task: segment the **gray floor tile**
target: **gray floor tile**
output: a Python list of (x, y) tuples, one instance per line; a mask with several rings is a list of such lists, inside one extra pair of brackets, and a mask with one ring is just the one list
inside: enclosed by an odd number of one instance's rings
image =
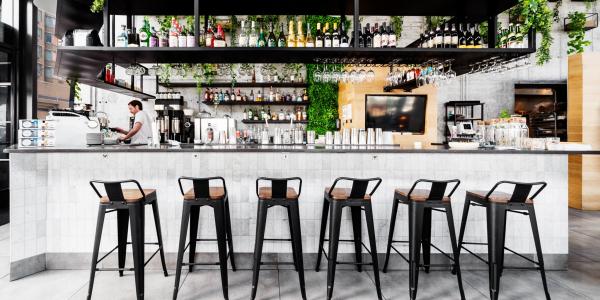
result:
[[(359, 272), (352, 270), (336, 270), (333, 294), (333, 299), (357, 300), (368, 299), (377, 299), (377, 295), (374, 283), (371, 280), (366, 272)], [(305, 279), (306, 277), (306, 287), (307, 299), (326, 299), (327, 291), (327, 272), (326, 267), (319, 272), (314, 272), (314, 270), (306, 270)], [(281, 299), (300, 299), (300, 291), (298, 277), (297, 273), (292, 270), (280, 270)]]
[[(133, 272), (126, 272), (123, 277), (119, 277), (118, 272), (97, 272), (94, 283), (92, 299), (107, 299), (116, 300), (135, 299), (136, 292), (135, 289), (135, 278)], [(172, 296), (174, 277), (172, 271), (169, 277), (164, 277), (162, 271), (145, 271), (145, 299), (170, 299)], [(83, 271), (82, 277), (85, 278), (85, 284), (69, 299), (77, 300), (82, 299), (86, 299), (88, 290), (88, 282), (89, 271)]]
[(0, 280), (0, 299), (50, 299), (63, 300), (69, 298), (85, 285), (88, 273), (84, 271), (69, 270), (67, 271), (47, 271), (35, 274), (9, 283), (7, 275)]
[(549, 278), (560, 285), (575, 291), (580, 294), (588, 297), (591, 299), (596, 299), (600, 298), (600, 263), (591, 263), (587, 262), (583, 263), (577, 262), (570, 262), (568, 271), (558, 271), (549, 273)]
[[(223, 299), (222, 287), (221, 283), (219, 270), (194, 270), (194, 272), (189, 274), (180, 290), (178, 299), (182, 300), (193, 299), (201, 299), (212, 300)], [(234, 272), (230, 270), (228, 271), (229, 300), (240, 299), (249, 299), (251, 292), (252, 272), (247, 270), (242, 270)], [(257, 290), (256, 300), (268, 300), (279, 299), (279, 285), (278, 272), (275, 270), (265, 270), (260, 272), (259, 282)]]

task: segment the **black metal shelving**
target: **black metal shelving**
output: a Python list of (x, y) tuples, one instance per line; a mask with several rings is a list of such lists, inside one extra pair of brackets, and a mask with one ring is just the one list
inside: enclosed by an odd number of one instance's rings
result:
[(311, 101), (278, 101), (274, 102), (266, 101), (223, 101), (216, 103), (213, 101), (203, 101), (204, 104), (209, 105), (214, 105), (241, 106), (279, 106), (277, 105), (286, 106), (309, 106)]
[[(249, 124), (264, 124), (267, 122), (263, 120), (249, 120), (245, 119), (247, 120), (242, 120), (242, 123)], [(268, 123), (271, 124), (289, 124), (292, 122), (289, 120), (269, 120)], [(307, 124), (308, 122), (308, 120), (304, 120), (300, 121), (293, 121), (294, 124)]]
[[(234, 83), (230, 82), (213, 82), (211, 83), (203, 83), (201, 87), (208, 88), (271, 88), (269, 87), (278, 88), (308, 88), (308, 83), (292, 82), (238, 82)], [(166, 87), (172, 88), (181, 87), (196, 87), (197, 83), (194, 81), (186, 81), (174, 82), (172, 81), (168, 83), (159, 82), (159, 85)]]
[(113, 92), (144, 100), (149, 99), (154, 99), (155, 96), (148, 94), (126, 87), (106, 82), (101, 80), (95, 79), (80, 78), (79, 81), (81, 83), (99, 88)]
[(412, 79), (394, 86), (385, 86), (384, 88), (384, 92), (390, 92), (394, 90), (402, 90), (406, 92), (410, 92), (414, 89), (418, 88), (416, 79)]

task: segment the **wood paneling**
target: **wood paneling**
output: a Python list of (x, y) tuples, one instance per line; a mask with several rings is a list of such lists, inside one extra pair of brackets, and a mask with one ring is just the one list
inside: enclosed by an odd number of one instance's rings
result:
[[(385, 81), (389, 68), (385, 67), (379, 68), (372, 68), (375, 73), (375, 79), (372, 81), (358, 84), (354, 83), (348, 84), (340, 83), (338, 96), (339, 102), (339, 108), (340, 120), (342, 115), (342, 106), (348, 104), (352, 104), (352, 123), (341, 124), (343, 128), (365, 128), (365, 94), (384, 94), (383, 89), (386, 83)], [(398, 133), (394, 133), (394, 143), (405, 146), (412, 147), (415, 141), (420, 141), (425, 146), (432, 142), (436, 142), (437, 134), (437, 89), (430, 85), (413, 90), (413, 93), (407, 93), (400, 90), (394, 91), (387, 94), (427, 95), (426, 116), (425, 131), (423, 135), (402, 135)]]
[[(591, 145), (595, 149), (600, 148), (600, 53), (596, 52), (569, 56), (568, 93), (568, 138), (570, 142), (580, 142)], [(600, 210), (600, 157), (588, 155), (570, 155), (569, 160), (569, 205), (575, 208), (587, 210)]]

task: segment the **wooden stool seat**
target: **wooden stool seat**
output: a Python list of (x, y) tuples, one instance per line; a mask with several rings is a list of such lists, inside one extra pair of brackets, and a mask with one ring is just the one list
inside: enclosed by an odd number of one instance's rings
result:
[[(487, 199), (487, 201), (495, 203), (501, 203), (505, 204), (509, 202), (512, 196), (512, 194), (507, 193), (498, 191), (494, 191)], [(486, 201), (486, 196), (489, 191), (477, 190), (467, 191), (467, 196), (473, 197), (481, 201)], [(526, 204), (533, 204), (533, 200), (531, 198), (527, 198), (525, 201)]]
[[(209, 199), (212, 200), (220, 200), (224, 198), (225, 196), (225, 191), (224, 187), (210, 187), (209, 190)], [(192, 200), (190, 201), (196, 200), (196, 199), (193, 187), (192, 189), (188, 190), (183, 196), (184, 200)]]
[[(428, 189), (414, 189), (411, 194), (409, 199), (408, 200), (408, 196), (410, 189), (406, 189), (398, 188), (400, 189), (395, 189), (395, 194), (402, 197), (406, 198), (407, 200), (414, 201), (422, 202), (428, 200), (430, 195), (430, 190)], [(442, 200), (442, 202), (450, 202), (450, 197), (446, 196), (444, 196)]]
[[(331, 192), (331, 197), (333, 200), (340, 201), (348, 200), (350, 196), (351, 190), (350, 188), (334, 188)], [(366, 201), (370, 201), (371, 199), (371, 195), (367, 194), (366, 194), (361, 198)], [(325, 190), (325, 194), (328, 195), (331, 189), (331, 187), (327, 187)]]
[[(142, 194), (139, 189), (122, 189), (123, 195), (124, 198), (127, 203), (133, 203), (138, 202), (143, 200), (144, 198)], [(143, 189), (143, 192), (148, 200), (153, 198), (156, 199), (156, 190), (154, 189)], [(110, 203), (108, 196), (103, 196), (99, 199), (101, 203)]]
[[(259, 194), (259, 199), (262, 200), (267, 200), (272, 199), (272, 188), (270, 187), (260, 187), (258, 192)], [(296, 200), (298, 199), (298, 195), (295, 189), (291, 187), (287, 187), (286, 192), (286, 198), (284, 199), (291, 200)]]

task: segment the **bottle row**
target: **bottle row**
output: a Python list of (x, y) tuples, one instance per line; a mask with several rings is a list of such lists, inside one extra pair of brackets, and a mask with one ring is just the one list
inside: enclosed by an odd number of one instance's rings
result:
[(434, 29), (433, 28), (421, 34), (418, 45), (421, 48), (484, 48), (484, 44), (482, 36), (480, 33), (480, 29), (479, 24), (458, 24), (458, 30), (456, 24), (445, 23), (443, 26), (439, 25)]
[(496, 48), (526, 48), (528, 43), (526, 34), (522, 32), (521, 28), (521, 24), (517, 24), (509, 23), (509, 27), (505, 28), (499, 27), (497, 33), (497, 37), (496, 42), (497, 40)]
[(271, 111), (271, 107), (267, 107), (266, 111), (264, 108), (256, 109), (249, 108), (244, 110), (243, 120), (265, 121), (307, 121), (307, 113), (305, 107), (296, 107), (293, 111), (280, 109), (279, 112)]
[(274, 90), (271, 86), (268, 94), (263, 95), (260, 89), (255, 93), (251, 89), (250, 94), (242, 93), (239, 88), (236, 93), (234, 90), (218, 90), (209, 88), (205, 90), (204, 97), (204, 102), (225, 102), (229, 101), (244, 102), (306, 102), (310, 100), (305, 88), (302, 93), (297, 93), (295, 89), (293, 93), (280, 93), (279, 89)]

